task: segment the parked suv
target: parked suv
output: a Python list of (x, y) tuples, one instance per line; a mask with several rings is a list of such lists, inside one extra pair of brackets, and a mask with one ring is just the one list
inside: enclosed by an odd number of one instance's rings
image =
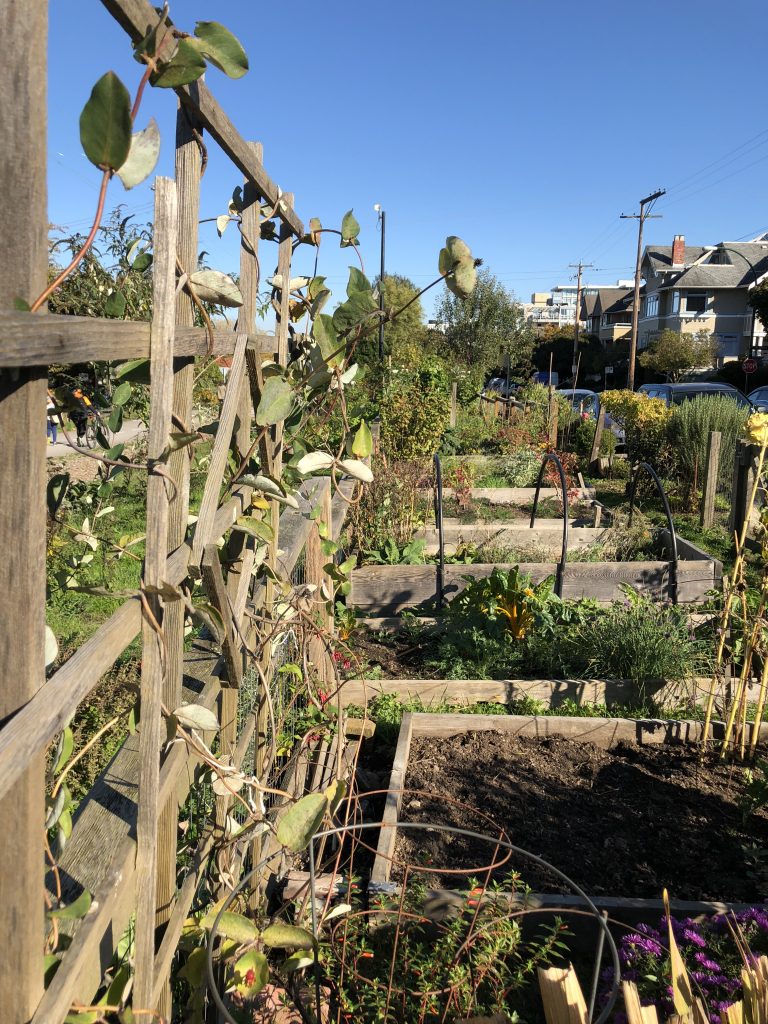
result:
[(678, 405), (696, 398), (706, 396), (718, 396), (730, 398), (737, 402), (740, 406), (751, 408), (752, 404), (744, 394), (734, 387), (726, 384), (707, 382), (695, 382), (693, 383), (663, 384), (645, 384), (638, 389), (638, 393), (642, 393), (652, 398), (659, 398), (664, 401), (667, 406)]

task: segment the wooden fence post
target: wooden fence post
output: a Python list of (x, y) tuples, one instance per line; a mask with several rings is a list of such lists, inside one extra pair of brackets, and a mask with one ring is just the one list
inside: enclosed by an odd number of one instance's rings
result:
[[(177, 253), (180, 264), (186, 271), (197, 266), (201, 155), (194, 131), (202, 132), (202, 126), (195, 125), (192, 114), (183, 108), (177, 107), (175, 169), (177, 188)], [(162, 810), (158, 827), (157, 900), (157, 926), (161, 934), (171, 915), (177, 886), (177, 854), (178, 808), (173, 799)], [(180, 600), (169, 604), (165, 612), (165, 626), (167, 669), (163, 687), (163, 700), (167, 707), (174, 708), (181, 703), (183, 672), (185, 610)], [(170, 553), (183, 543), (188, 526), (191, 448), (184, 448), (170, 454), (168, 469), (176, 490), (169, 502), (168, 549)], [(173, 414), (179, 423), (192, 430), (194, 357), (176, 357), (174, 361)], [(176, 325), (194, 326), (194, 305), (191, 297), (182, 290), (176, 298)], [(170, 982), (163, 987), (157, 1010), (169, 1019), (172, 1012)]]
[[(0, 508), (0, 529), (6, 585), (0, 590), (0, 607), (5, 641), (0, 646), (0, 720), (6, 722), (45, 684), (44, 652), (46, 527), (46, 444), (44, 431), (47, 373), (45, 367), (6, 369), (0, 376), (0, 470), (5, 486)], [(0, 101), (4, 113), (3, 144), (0, 148), (0, 229), (4, 243), (0, 255), (0, 309), (11, 310), (17, 298), (32, 302), (46, 286), (48, 261), (47, 237), (46, 134), (47, 3), (43, 0), (4, 4), (3, 29), (4, 58), (0, 72)], [(0, 969), (0, 1007), (6, 1024), (21, 1024), (31, 1018), (43, 992), (42, 956), (45, 930), (43, 877), (44, 867), (44, 756), (41, 751), (26, 762), (24, 773), (0, 804), (0, 833), (3, 845), (3, 873), (0, 891), (0, 933), (6, 938)]]
[(712, 527), (714, 519), (714, 507), (719, 471), (720, 452), (722, 436), (721, 432), (712, 431), (709, 436), (706, 467), (703, 488), (700, 518), (700, 524), (702, 528), (708, 529)]
[(457, 423), (457, 382), (454, 381), (451, 386), (450, 408), (449, 419), (449, 427), (455, 427)]
[(550, 394), (549, 400), (548, 417), (548, 427), (549, 443), (553, 448), (557, 446), (558, 426), (558, 405), (557, 400), (554, 394)]
[[(144, 570), (144, 584), (159, 587), (164, 583), (168, 541), (169, 493), (167, 480), (152, 470), (162, 459), (170, 434), (173, 400), (173, 349), (175, 330), (175, 306), (177, 214), (175, 181), (158, 176), (155, 184), (153, 323), (153, 339), (151, 349), (151, 405), (148, 441), (147, 521)], [(158, 827), (160, 813), (159, 786), (163, 683), (166, 666), (161, 631), (163, 620), (163, 603), (158, 593), (146, 593), (145, 601), (155, 621), (151, 622), (146, 609), (142, 625), (143, 639), (141, 685), (140, 764), (137, 828), (137, 896), (135, 977), (133, 1000), (136, 1007), (150, 1009), (154, 987), (155, 931), (157, 883)]]
[(599, 413), (596, 425), (594, 438), (590, 456), (590, 470), (592, 470), (598, 459), (605, 425), (605, 407), (601, 404)]
[(753, 446), (739, 440), (736, 444), (732, 487), (731, 506), (729, 521), (729, 532), (732, 537), (734, 533), (740, 533), (746, 518), (750, 489), (750, 478), (753, 471), (752, 462)]

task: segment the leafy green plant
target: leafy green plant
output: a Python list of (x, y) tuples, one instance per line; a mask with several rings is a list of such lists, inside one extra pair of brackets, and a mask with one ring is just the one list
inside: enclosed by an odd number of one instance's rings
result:
[(739, 801), (739, 805), (742, 815), (742, 819), (745, 824), (754, 813), (768, 804), (768, 760), (762, 758), (757, 760), (753, 766), (744, 769), (744, 787)]
[(412, 539), (401, 547), (392, 538), (388, 538), (379, 550), (366, 550), (362, 552), (365, 564), (390, 565), (407, 564), (412, 565), (425, 564), (426, 560), (425, 552), (426, 542), (422, 539)]
[(449, 396), (448, 380), (442, 362), (438, 360), (427, 360), (417, 370), (393, 369), (386, 380), (384, 394), (380, 402), (381, 444), (383, 452), (392, 459), (406, 460), (433, 455), (439, 448), (442, 435), (447, 425)]
[(720, 432), (721, 439), (718, 487), (725, 488), (730, 486), (737, 439), (742, 435), (749, 411), (741, 407), (730, 398), (713, 395), (699, 397), (676, 406), (672, 410), (667, 429), (667, 437), (673, 456), (673, 469), (683, 484), (689, 503), (696, 487), (702, 486), (705, 473), (710, 433), (714, 431)]
[(338, 992), (340, 1013), (363, 1023), (386, 1019), (408, 1024), (413, 1021), (437, 1019), (448, 1008), (453, 1016), (515, 1014), (522, 990), (534, 979), (536, 968), (552, 963), (567, 952), (567, 929), (559, 918), (525, 938), (521, 921), (509, 915), (508, 893), (524, 897), (528, 891), (517, 873), (487, 887), (470, 878), (454, 913), (437, 922), (424, 907), (431, 893), (417, 876), (411, 876), (402, 900), (379, 896), (366, 911), (353, 909), (333, 927), (321, 953), (328, 974)]

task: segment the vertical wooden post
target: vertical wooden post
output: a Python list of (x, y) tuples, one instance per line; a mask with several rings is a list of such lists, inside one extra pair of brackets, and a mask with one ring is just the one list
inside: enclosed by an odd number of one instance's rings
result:
[[(173, 350), (175, 330), (176, 238), (177, 228), (176, 187), (172, 180), (158, 176), (155, 183), (153, 324), (150, 360), (151, 384), (151, 405), (148, 441), (147, 522), (143, 581), (145, 586), (160, 586), (164, 581), (168, 540), (169, 501), (168, 482), (160, 475), (152, 472), (166, 448), (171, 425), (173, 397)], [(155, 931), (157, 880), (157, 846), (159, 814), (159, 778), (162, 725), (161, 707), (166, 657), (159, 628), (163, 625), (163, 604), (158, 594), (147, 593), (145, 599), (154, 624), (145, 608), (142, 626), (143, 641), (141, 683), (140, 763), (137, 826), (137, 897), (135, 977), (132, 1005), (141, 1009), (150, 1009), (154, 982)]]
[[(0, 527), (6, 584), (0, 591), (0, 613), (5, 641), (0, 646), (0, 720), (6, 721), (46, 683), (44, 662), (46, 522), (46, 442), (44, 428), (47, 373), (45, 368), (20, 369), (0, 373), (0, 477), (5, 483), (0, 509)], [(3, 5), (3, 60), (0, 69), (0, 101), (3, 111), (3, 141), (0, 147), (0, 231), (5, 244), (0, 251), (0, 308), (11, 311), (17, 297), (32, 302), (46, 286), (48, 259), (47, 240), (46, 135), (47, 3), (43, 0), (11, 0)], [(5, 938), (0, 967), (0, 1007), (6, 1024), (21, 1024), (30, 1018), (43, 992), (42, 959), (44, 936), (44, 756), (33, 757), (11, 793), (0, 802), (0, 833), (3, 845), (3, 873), (0, 891), (0, 934)]]
[(712, 431), (709, 436), (707, 459), (703, 488), (700, 518), (700, 524), (702, 528), (708, 529), (712, 527), (714, 519), (714, 507), (719, 471), (720, 452), (722, 436), (719, 431)]
[(555, 449), (557, 445), (558, 429), (558, 403), (556, 397), (550, 392), (548, 414), (548, 427), (549, 443)]
[(605, 425), (605, 407), (601, 404), (596, 426), (590, 457), (590, 469), (596, 463), (599, 457), (601, 443)]
[(730, 515), (729, 520), (729, 534), (740, 533), (747, 514), (747, 507), (750, 491), (750, 478), (752, 471), (752, 459), (753, 447), (742, 441), (737, 441), (735, 454)]
[(457, 382), (454, 381), (451, 386), (450, 408), (449, 419), (449, 427), (455, 427), (457, 423)]
[[(193, 124), (191, 113), (179, 105), (177, 110), (175, 168), (177, 188), (177, 252), (180, 265), (192, 273), (197, 265), (201, 156), (193, 129), (202, 132), (202, 126)], [(162, 810), (158, 827), (157, 896), (157, 927), (161, 931), (170, 918), (176, 891), (178, 811), (175, 801), (171, 800)], [(181, 601), (169, 603), (165, 611), (164, 630), (166, 641), (167, 670), (163, 685), (163, 702), (171, 709), (180, 705), (182, 694), (185, 610)], [(176, 489), (170, 500), (168, 528), (168, 551), (174, 551), (184, 540), (188, 526), (191, 447), (172, 452), (167, 468)], [(175, 357), (173, 363), (173, 414), (179, 424), (192, 429), (194, 365), (194, 357)], [(195, 307), (190, 296), (183, 291), (177, 295), (175, 318), (178, 325), (193, 326)], [(157, 1010), (169, 1020), (172, 1013), (170, 982), (163, 989)]]

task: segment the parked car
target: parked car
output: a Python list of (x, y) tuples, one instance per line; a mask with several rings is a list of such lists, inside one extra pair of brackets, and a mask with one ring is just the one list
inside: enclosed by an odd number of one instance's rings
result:
[(549, 387), (550, 383), (552, 387), (557, 388), (559, 383), (559, 374), (554, 371), (541, 371), (534, 373), (533, 381)]
[[(569, 401), (574, 411), (580, 415), (597, 419), (600, 412), (600, 397), (598, 393), (587, 389), (559, 388), (557, 392)], [(606, 411), (605, 422), (605, 427), (611, 430), (616, 436), (619, 441), (624, 441), (624, 431)]]
[(497, 376), (489, 379), (485, 386), (483, 393), (485, 395), (492, 393), (503, 398), (508, 398), (512, 396), (517, 388), (517, 384), (511, 381), (508, 383), (506, 377)]
[(706, 396), (718, 396), (731, 398), (741, 406), (751, 408), (753, 404), (744, 394), (734, 387), (726, 384), (707, 382), (692, 382), (694, 383), (660, 384), (645, 384), (638, 389), (638, 393), (642, 393), (652, 398), (659, 398), (664, 401), (667, 406), (678, 405), (696, 398)]
[(768, 386), (764, 386), (756, 389), (747, 396), (749, 400), (755, 408), (762, 412), (768, 412)]

